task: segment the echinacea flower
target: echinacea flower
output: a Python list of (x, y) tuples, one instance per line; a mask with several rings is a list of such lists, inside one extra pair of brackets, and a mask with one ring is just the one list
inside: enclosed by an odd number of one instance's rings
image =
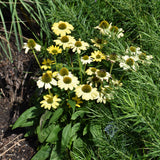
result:
[(112, 63), (115, 63), (119, 58), (119, 56), (115, 53), (111, 53), (110, 55), (106, 56), (107, 60), (108, 60)]
[(140, 51), (140, 47), (130, 46), (127, 50), (126, 48), (126, 53), (132, 55), (136, 55), (142, 53), (142, 51)]
[(70, 73), (69, 71), (66, 67), (62, 67), (64, 68), (61, 68), (57, 75), (56, 75), (58, 79), (63, 78), (65, 76), (70, 76), (71, 75), (71, 71)]
[(99, 29), (102, 34), (104, 35), (108, 34), (109, 30), (111, 26), (112, 25), (107, 22), (109, 21), (104, 20), (102, 21), (101, 21), (99, 25), (93, 28), (98, 29)]
[(45, 58), (43, 62), (42, 61), (43, 66), (42, 64), (41, 69), (47, 70), (45, 69), (51, 69), (51, 65), (54, 64), (54, 61), (52, 61), (49, 59), (46, 60)]
[(76, 88), (79, 83), (78, 78), (72, 75), (68, 76), (64, 76), (58, 80), (58, 87), (65, 90), (69, 90), (67, 89), (73, 90), (73, 88)]
[(96, 76), (100, 79), (102, 80), (100, 81), (106, 80), (108, 83), (109, 78), (111, 77), (110, 73), (106, 72), (104, 69), (101, 69), (96, 71)]
[(87, 50), (87, 47), (89, 47), (89, 44), (83, 41), (82, 42), (80, 38), (79, 40), (74, 42), (75, 43), (72, 43), (71, 47), (73, 52), (76, 52), (76, 50), (79, 55), (81, 52), (81, 50)]
[(70, 48), (71, 47), (74, 42), (75, 44), (75, 40), (74, 37), (67, 35), (63, 36), (57, 38), (59, 39), (53, 41), (57, 44), (55, 45), (63, 46), (64, 51), (66, 48)]
[(111, 26), (110, 29), (110, 33), (109, 37), (113, 36), (117, 36), (115, 37), (120, 38), (124, 36), (124, 32), (123, 34), (124, 30), (121, 28), (116, 27), (118, 26)]
[(95, 44), (92, 46), (99, 47), (97, 48), (102, 49), (104, 44), (107, 44), (107, 41), (99, 38), (94, 38), (96, 39), (91, 39), (91, 42)]
[(58, 46), (51, 45), (51, 46), (47, 48), (47, 50), (50, 54), (55, 55), (60, 54), (58, 53), (62, 53), (62, 49), (58, 48), (60, 47)]
[(38, 88), (42, 88), (45, 87), (45, 89), (49, 89), (52, 88), (52, 85), (57, 86), (57, 82), (52, 76), (52, 71), (48, 71), (44, 73), (43, 74), (40, 78), (39, 76), (39, 81), (38, 79), (37, 84)]
[(98, 93), (97, 88), (91, 88), (93, 87), (87, 84), (82, 84), (84, 85), (80, 85), (75, 88), (75, 92), (77, 96), (77, 97), (81, 97), (82, 95), (82, 99), (87, 100), (92, 100), (97, 99), (98, 95)]
[(103, 60), (107, 58), (105, 56), (101, 51), (97, 50), (99, 51), (95, 51), (91, 53), (91, 57), (93, 58), (93, 61), (97, 62), (101, 62)]
[(135, 61), (138, 61), (138, 58), (134, 56), (130, 56), (126, 55), (121, 57), (123, 58), (122, 59), (119, 65), (121, 66), (119, 67), (121, 67), (125, 70), (127, 70), (132, 69), (136, 71), (138, 67), (138, 63)]
[(87, 75), (94, 75), (96, 73), (97, 69), (93, 67), (89, 67), (86, 71)]
[(58, 95), (53, 96), (52, 94), (48, 94), (48, 95), (43, 96), (44, 100), (40, 102), (42, 108), (43, 107), (46, 109), (50, 110), (52, 108), (56, 109), (59, 105), (59, 103), (61, 100), (62, 99), (58, 98)]
[(82, 58), (81, 56), (81, 60), (82, 64), (90, 64), (92, 62), (92, 58), (90, 56), (86, 55), (85, 54)]
[(53, 27), (51, 28), (56, 35), (64, 36), (64, 35), (68, 34), (72, 33), (71, 32), (74, 28), (72, 25), (67, 22), (61, 21), (57, 22), (59, 23), (55, 23), (51, 26)]
[(139, 60), (142, 64), (146, 64), (150, 65), (152, 63), (151, 59), (154, 57), (151, 55), (145, 55), (147, 54), (142, 52), (137, 54)]
[(28, 53), (29, 50), (31, 49), (35, 49), (36, 51), (40, 51), (41, 50), (41, 46), (38, 44), (32, 39), (28, 39), (28, 42), (23, 44), (23, 49), (25, 49), (25, 54)]

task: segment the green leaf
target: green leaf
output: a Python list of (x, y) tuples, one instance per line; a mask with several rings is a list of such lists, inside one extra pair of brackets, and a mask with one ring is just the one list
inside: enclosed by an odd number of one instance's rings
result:
[(83, 130), (83, 136), (87, 134), (88, 130), (88, 126), (87, 124)]
[(44, 127), (48, 119), (50, 119), (50, 118), (53, 113), (54, 112), (52, 112), (48, 110), (46, 110), (44, 114), (41, 116), (40, 120), (40, 124), (41, 128), (45, 128)]
[(72, 128), (71, 138), (73, 136), (74, 136), (79, 129), (80, 127), (80, 123), (76, 123)]
[(56, 149), (58, 147), (56, 146), (52, 149), (51, 153), (50, 160), (62, 160), (61, 156), (62, 154), (59, 155)]
[(71, 120), (75, 120), (76, 118), (80, 116), (81, 118), (85, 115), (83, 114), (87, 111), (81, 110), (78, 111), (72, 114)]
[(58, 140), (58, 134), (61, 129), (59, 125), (55, 125), (55, 127), (54, 125), (46, 141), (47, 142), (52, 143)]
[(26, 127), (33, 126), (34, 122), (35, 122), (35, 118), (39, 116), (40, 114), (41, 116), (42, 110), (40, 108), (33, 106), (35, 107), (32, 107), (25, 111), (18, 119), (15, 123), (12, 128), (13, 129), (20, 127)]
[(42, 129), (39, 125), (37, 128), (37, 132), (38, 138), (41, 143), (43, 143), (50, 134), (52, 130), (55, 125), (54, 124), (47, 127), (43, 128)]
[(31, 160), (46, 160), (50, 155), (51, 150), (50, 146), (46, 145), (47, 146), (42, 146), (41, 148), (34, 156)]
[(56, 110), (51, 118), (49, 122), (49, 124), (51, 124), (57, 121), (62, 114), (63, 112), (63, 110), (64, 109), (60, 108)]
[(67, 125), (66, 125), (62, 132), (62, 137), (61, 144), (63, 149), (65, 149), (68, 145), (71, 138), (72, 128), (71, 127), (71, 123)]
[(74, 112), (75, 112), (76, 104), (76, 102), (72, 100), (68, 100), (69, 105), (72, 107), (73, 111)]

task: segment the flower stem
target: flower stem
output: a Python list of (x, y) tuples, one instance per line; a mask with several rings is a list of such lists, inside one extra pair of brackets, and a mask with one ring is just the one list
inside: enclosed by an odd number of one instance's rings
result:
[(112, 71), (114, 63), (111, 63), (110, 72), (111, 75)]
[(36, 55), (34, 50), (32, 50), (32, 51), (37, 62), (41, 70), (41, 66), (39, 61)]
[(80, 58), (78, 53), (77, 52), (79, 66), (80, 73), (81, 81), (81, 85), (82, 83), (82, 68)]

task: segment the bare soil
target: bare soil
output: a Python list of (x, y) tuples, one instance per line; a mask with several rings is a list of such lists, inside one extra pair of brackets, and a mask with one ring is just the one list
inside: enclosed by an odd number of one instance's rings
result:
[(29, 139), (24, 138), (25, 129), (19, 129), (12, 130), (10, 125), (14, 124), (17, 119), (27, 108), (32, 106), (30, 100), (34, 92), (36, 86), (35, 81), (31, 78), (37, 67), (36, 63), (33, 57), (33, 55), (29, 54), (24, 54), (24, 51), (18, 52), (15, 45), (15, 41), (14, 37), (12, 37), (10, 43), (13, 59), (13, 64), (8, 60), (1, 47), (0, 48), (0, 55), (1, 53), (0, 60), (0, 160), (30, 160), (35, 153), (36, 147), (36, 142), (34, 137)]

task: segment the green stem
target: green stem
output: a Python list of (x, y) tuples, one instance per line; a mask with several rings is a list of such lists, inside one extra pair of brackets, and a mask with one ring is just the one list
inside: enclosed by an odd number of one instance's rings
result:
[(51, 92), (49, 88), (48, 89), (49, 95), (51, 95)]
[(57, 64), (56, 55), (54, 55), (54, 57), (56, 68), (56, 72), (57, 70)]
[(81, 61), (78, 53), (77, 52), (79, 66), (80, 73), (81, 81), (81, 85), (82, 83), (82, 70)]
[(119, 81), (119, 85), (122, 80), (125, 74), (126, 73), (123, 73)]
[(41, 68), (40, 62), (39, 61), (36, 55), (34, 50), (32, 50), (35, 58), (40, 68)]
[(112, 71), (114, 63), (111, 63), (110, 72), (111, 75)]

